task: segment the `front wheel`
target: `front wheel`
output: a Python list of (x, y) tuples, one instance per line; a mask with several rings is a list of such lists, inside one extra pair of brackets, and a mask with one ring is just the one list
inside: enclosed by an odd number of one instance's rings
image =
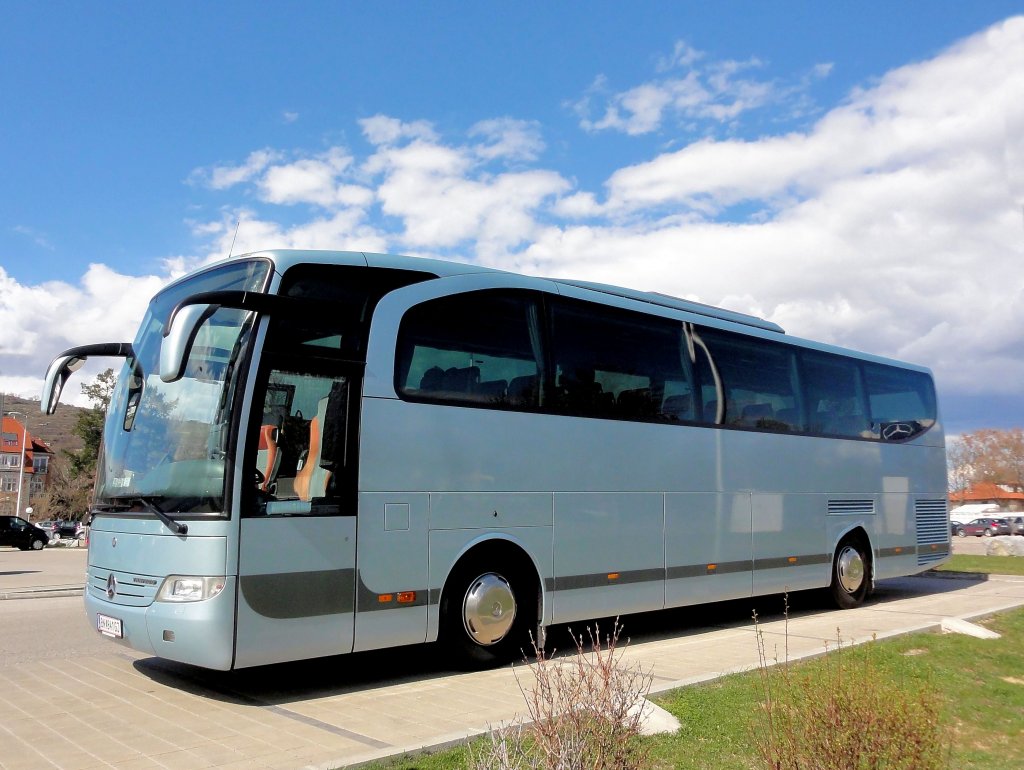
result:
[(868, 593), (870, 585), (870, 559), (867, 548), (861, 540), (851, 538), (841, 542), (836, 552), (833, 562), (830, 592), (835, 603), (842, 609), (851, 609), (862, 604)]
[(441, 604), (441, 640), (460, 666), (475, 669), (489, 668), (523, 656), (531, 647), (530, 633), (537, 625), (537, 601), (528, 572), (505, 560), (488, 564), (484, 559), (475, 559), (458, 568), (451, 576)]
[(32, 540), (31, 547), (32, 549), (37, 551), (41, 550), (45, 547), (46, 543), (41, 539), (37, 538)]
[(993, 535), (993, 531), (989, 529), (985, 529), (987, 530), (984, 530), (983, 535), (986, 537), (992, 537)]

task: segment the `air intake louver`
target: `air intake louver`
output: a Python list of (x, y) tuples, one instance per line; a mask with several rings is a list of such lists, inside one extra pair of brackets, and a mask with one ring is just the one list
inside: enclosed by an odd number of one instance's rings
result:
[(942, 499), (925, 500), (915, 500), (915, 512), (917, 539), (918, 564), (922, 565), (942, 560), (949, 554), (950, 531), (946, 500)]
[(873, 515), (875, 511), (873, 499), (868, 498), (864, 499), (828, 500), (828, 515), (847, 515), (858, 514)]

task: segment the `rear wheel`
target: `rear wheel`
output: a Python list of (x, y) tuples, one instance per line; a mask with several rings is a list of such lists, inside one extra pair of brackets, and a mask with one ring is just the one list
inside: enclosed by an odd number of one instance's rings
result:
[(854, 537), (843, 540), (837, 549), (833, 562), (830, 590), (833, 599), (840, 608), (849, 609), (861, 605), (869, 592), (870, 584), (870, 557), (867, 547), (861, 539)]
[(531, 648), (530, 632), (537, 626), (537, 604), (534, 583), (526, 569), (506, 558), (490, 560), (474, 558), (458, 567), (449, 578), (441, 604), (441, 640), (460, 666), (476, 669), (496, 666), (522, 656)]
[(967, 534), (964, 528), (961, 527), (957, 529), (957, 535), (962, 538), (966, 538)]
[(982, 534), (986, 537), (992, 537), (993, 533), (991, 529), (985, 529)]

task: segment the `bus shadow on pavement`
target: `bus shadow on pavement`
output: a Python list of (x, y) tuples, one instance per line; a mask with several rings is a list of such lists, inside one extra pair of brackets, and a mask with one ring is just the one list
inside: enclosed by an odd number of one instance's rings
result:
[[(132, 661), (136, 670), (156, 683), (205, 698), (258, 707), (274, 707), (307, 700), (375, 690), (467, 672), (454, 667), (442, 648), (436, 643), (362, 652), (243, 669), (229, 672), (213, 671), (160, 658), (145, 658)], [(559, 656), (575, 653), (581, 634), (583, 650), (591, 649), (591, 631), (605, 640), (619, 622), (619, 644), (638, 644), (751, 626), (755, 611), (761, 624), (784, 619), (788, 615), (790, 620), (826, 612), (841, 618), (842, 611), (835, 608), (825, 590), (810, 590), (648, 612), (551, 626), (547, 629), (546, 653)], [(865, 607), (869, 608), (923, 594), (942, 594), (966, 589), (981, 579), (946, 579), (927, 576), (881, 580)]]

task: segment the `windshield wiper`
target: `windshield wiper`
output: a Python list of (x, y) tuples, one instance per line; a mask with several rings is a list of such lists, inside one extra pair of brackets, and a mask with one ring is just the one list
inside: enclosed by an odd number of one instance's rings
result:
[(187, 525), (176, 521), (169, 516), (154, 504), (144, 497), (137, 497), (133, 500), (137, 500), (147, 511), (152, 513), (173, 532), (180, 535), (185, 535), (189, 532)]

